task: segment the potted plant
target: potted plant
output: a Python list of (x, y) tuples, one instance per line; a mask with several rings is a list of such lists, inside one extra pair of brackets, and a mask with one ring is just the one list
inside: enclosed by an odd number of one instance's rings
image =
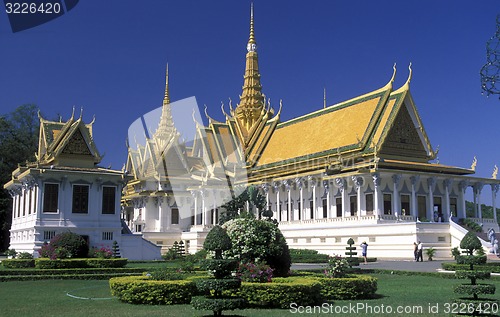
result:
[(425, 252), (427, 256), (429, 261), (432, 261), (436, 251), (434, 248), (430, 247), (430, 248), (425, 249)]

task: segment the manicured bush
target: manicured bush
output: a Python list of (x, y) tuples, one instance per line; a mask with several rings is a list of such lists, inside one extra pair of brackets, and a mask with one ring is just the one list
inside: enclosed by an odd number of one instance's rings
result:
[(321, 295), (321, 286), (319, 281), (313, 278), (299, 277), (289, 277), (285, 278), (274, 278), (272, 283), (253, 283), (243, 282), (241, 287), (236, 294), (246, 300), (250, 306), (266, 308), (280, 308), (285, 309), (290, 308), (291, 303), (304, 306), (309, 305), (314, 305), (320, 303), (323, 299)]
[(175, 304), (188, 304), (197, 292), (194, 280), (155, 281), (145, 276), (139, 277), (126, 277), (112, 278), (109, 282), (112, 295), (124, 302), (134, 304), (149, 304), (153, 305), (164, 304), (168, 305)]
[(480, 241), (474, 232), (469, 231), (460, 242), (460, 248), (466, 250), (468, 255), (473, 255), (475, 250), (482, 248), (482, 245)]
[(181, 280), (185, 279), (185, 275), (175, 271), (174, 269), (170, 268), (162, 268), (154, 270), (150, 273), (151, 279), (156, 280)]
[(33, 255), (31, 253), (27, 252), (21, 252), (17, 254), (16, 258), (19, 259), (33, 259)]
[[(484, 307), (482, 306), (483, 300), (478, 296), (483, 295), (494, 294), (496, 289), (495, 284), (478, 284), (477, 280), (489, 279), (491, 275), (489, 272), (478, 271), (473, 268), (478, 259), (486, 256), (482, 255), (473, 256), (473, 251), (482, 249), (482, 245), (476, 235), (471, 232), (468, 232), (461, 241), (460, 246), (463, 249), (467, 250), (467, 256), (463, 256), (457, 257), (457, 263), (459, 259), (465, 259), (465, 263), (469, 265), (469, 270), (458, 270), (455, 272), (455, 276), (460, 279), (469, 279), (471, 283), (466, 283), (454, 286), (454, 292), (458, 294), (465, 294), (469, 297), (456, 299), (454, 302), (460, 305), (467, 305), (468, 309), (467, 314), (473, 316), (484, 316), (483, 311)], [(491, 312), (485, 315), (490, 315)]]
[(37, 258), (39, 259), (35, 259), (35, 267), (39, 269), (51, 269), (82, 268), (87, 267), (86, 260), (87, 259), (54, 259), (54, 260), (46, 258)]
[(223, 259), (223, 251), (227, 251), (231, 249), (232, 245), (231, 239), (223, 228), (219, 226), (215, 226), (207, 235), (204, 244), (204, 250), (215, 252), (215, 258), (205, 260), (204, 266), (208, 268), (209, 273), (213, 274), (214, 278), (201, 280), (196, 283), (197, 289), (205, 295), (192, 298), (191, 303), (194, 309), (201, 310), (212, 310), (215, 316), (221, 316), (223, 311), (244, 308), (245, 301), (241, 298), (236, 297), (228, 292), (224, 293), (224, 291), (234, 290), (239, 288), (241, 284), (240, 280), (236, 278), (231, 278), (231, 269), (237, 267), (237, 261), (232, 259)]
[(322, 278), (317, 278), (321, 285), (321, 293), (325, 299), (332, 300), (364, 299), (373, 298), (377, 290), (377, 279), (367, 275), (353, 275), (340, 278), (330, 278), (326, 277)]
[(350, 267), (355, 266), (359, 266), (359, 264), (360, 262), (358, 257), (352, 257), (357, 255), (356, 248), (357, 247), (353, 246), (355, 242), (354, 241), (352, 238), (349, 238), (347, 242), (347, 243), (349, 246), (350, 247), (346, 247), (346, 250), (345, 255), (348, 256), (346, 259), (349, 264)]
[(278, 227), (269, 221), (249, 218), (238, 218), (226, 222), (223, 226), (227, 231), (232, 243), (232, 248), (227, 252), (229, 257), (234, 257), (245, 263), (264, 261), (274, 270), (273, 274), (276, 276), (287, 276), (291, 265), (290, 251), (284, 237)]
[(323, 254), (317, 253), (319, 252), (315, 250), (303, 249), (290, 249), (290, 254), (292, 263), (326, 263), (328, 260), (328, 256), (327, 254)]
[(89, 247), (87, 243), (83, 238), (83, 237), (75, 233), (69, 231), (58, 234), (51, 239), (49, 244), (44, 244), (40, 251), (40, 256), (53, 259), (76, 258), (83, 258), (88, 256), (89, 251)]
[(253, 263), (240, 263), (238, 268), (237, 275), (241, 281), (248, 282), (254, 282), (263, 283), (272, 281), (273, 273), (273, 268), (262, 262), (257, 264)]
[(105, 246), (101, 246), (99, 247), (93, 247), (89, 250), (88, 255), (88, 257), (95, 258), (112, 258), (113, 256), (113, 252), (109, 247)]
[(487, 261), (487, 256), (485, 255), (481, 256), (475, 255), (459, 255), (455, 258), (458, 265), (459, 264), (466, 264), (471, 265), (469, 264), (477, 265), (481, 265), (486, 263)]
[(93, 274), (140, 274), (144, 273), (144, 268), (84, 268), (62, 269), (45, 269), (23, 268), (20, 269), (16, 269), (0, 270), (0, 276), (32, 275), (64, 275)]
[(35, 260), (33, 259), (4, 259), (3, 261), (2, 259), (2, 264), (5, 268), (12, 269), (27, 268), (31, 268), (35, 267)]
[[(486, 263), (479, 265), (474, 265), (475, 268), (480, 271), (487, 271), (493, 273), (500, 273), (500, 262), (489, 262), (491, 263)], [(465, 270), (469, 268), (469, 264), (458, 264), (449, 262), (445, 262), (441, 264), (441, 265), (444, 270), (453, 271), (461, 270)]]
[(89, 267), (94, 268), (117, 268), (124, 267), (127, 263), (127, 259), (121, 258), (102, 259), (96, 258), (69, 259), (57, 259), (53, 260), (45, 258), (39, 258), (35, 260), (35, 267), (41, 269), (50, 269), (73, 268), (85, 268)]
[(128, 264), (128, 259), (124, 258), (111, 258), (107, 259), (99, 258), (88, 258), (87, 260), (86, 258), (86, 263), (87, 267), (102, 268), (119, 268), (124, 267)]

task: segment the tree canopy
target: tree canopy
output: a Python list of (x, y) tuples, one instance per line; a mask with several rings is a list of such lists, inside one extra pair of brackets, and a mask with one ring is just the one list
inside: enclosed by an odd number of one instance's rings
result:
[(27, 161), (34, 161), (38, 143), (39, 120), (37, 114), (38, 108), (32, 104), (21, 105), (11, 113), (0, 115), (0, 184), (2, 185), (0, 191), (0, 251), (6, 250), (9, 245), (9, 232), (11, 224), (12, 200), (7, 191), (2, 186), (11, 179), (11, 173), (17, 168), (18, 164)]

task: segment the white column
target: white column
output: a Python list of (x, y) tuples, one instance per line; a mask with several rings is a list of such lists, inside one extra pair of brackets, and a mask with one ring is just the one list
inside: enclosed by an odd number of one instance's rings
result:
[(448, 220), (451, 214), (450, 209), (450, 197), (449, 195), (451, 190), (452, 180), (450, 179), (445, 179), (443, 182), (445, 192), (445, 196), (444, 209), (442, 222), (448, 222)]
[(305, 216), (303, 210), (305, 210), (304, 206), (303, 191), (303, 183), (301, 179), (298, 183), (299, 189), (299, 193), (300, 207), (298, 211), (299, 215), (299, 219), (304, 220), (305, 218)]
[(347, 217), (347, 211), (348, 211), (346, 207), (347, 201), (347, 186), (346, 181), (342, 178), (336, 178), (335, 181), (336, 184), (339, 188), (341, 193), (342, 203), (342, 213), (343, 217)]
[(201, 210), (202, 226), (206, 226), (207, 223), (206, 218), (206, 213), (207, 215), (206, 208), (206, 204), (205, 200), (206, 196), (206, 192), (203, 190), (200, 191), (201, 199)]
[(324, 180), (323, 182), (324, 192), (324, 196), (325, 196), (327, 201), (326, 204), (327, 211), (326, 213), (326, 217), (324, 218), (331, 218), (331, 214), (330, 209), (331, 211), (330, 204), (330, 197), (329, 182), (328, 180)]
[(198, 203), (196, 191), (191, 191), (191, 194), (193, 198), (193, 202), (194, 208), (192, 217), (193, 215), (194, 217), (194, 221), (193, 225), (197, 225), (197, 217)]
[(429, 190), (428, 197), (428, 202), (427, 218), (431, 220), (431, 222), (434, 221), (434, 205), (433, 192), (435, 184), (435, 178), (433, 177), (431, 177), (427, 179), (428, 185), (428, 192)]
[(418, 182), (420, 177), (418, 176), (412, 176), (411, 178), (410, 176), (411, 184), (411, 214), (414, 218), (415, 216), (415, 221), (418, 217), (418, 208), (416, 190), (417, 184)]
[(354, 185), (356, 189), (357, 195), (357, 208), (356, 212), (358, 219), (361, 215), (361, 192), (363, 184), (363, 178), (359, 176), (352, 176), (352, 178)]
[(381, 210), (382, 195), (380, 186), (381, 184), (381, 179), (380, 174), (376, 173), (372, 175), (372, 176), (374, 187), (374, 214), (377, 219), (378, 219), (381, 214)]
[(280, 208), (281, 204), (280, 203), (280, 189), (278, 184), (276, 183), (274, 184), (274, 188), (276, 195), (276, 204), (275, 219), (279, 221), (280, 221), (281, 217), (281, 213)]
[(400, 205), (399, 200), (400, 202), (400, 200), (398, 188), (401, 177), (401, 175), (399, 174), (394, 174), (393, 176), (392, 174), (393, 186), (393, 190), (392, 209), (392, 215), (396, 216), (397, 215), (401, 216)]
[(493, 218), (494, 216), (495, 223), (498, 223), (497, 219), (496, 202), (496, 196), (499, 190), (500, 186), (499, 184), (491, 184), (492, 196)]
[[(165, 230), (166, 206), (164, 206), (164, 200), (166, 200), (162, 197), (156, 197), (159, 210), (159, 231), (161, 232)], [(171, 223), (172, 222), (168, 221), (167, 228), (168, 228)], [(168, 214), (167, 217), (168, 219)]]
[(467, 217), (466, 212), (465, 193), (467, 189), (468, 186), (467, 181), (460, 181), (459, 186), (458, 184), (459, 190), (459, 197), (460, 201), (459, 204), (460, 208), (457, 212), (458, 219), (459, 218), (463, 218), (465, 219)]
[(476, 218), (482, 219), (482, 215), (481, 200), (480, 198), (481, 194), (484, 184), (480, 183), (476, 183), (474, 186), (474, 195), (476, 206)]
[(293, 211), (292, 210), (292, 206), (291, 189), (291, 185), (289, 180), (286, 180), (282, 182), (284, 186), (287, 194), (287, 200), (286, 217), (286, 221), (289, 221), (294, 220), (292, 216)]
[(317, 219), (317, 211), (316, 194), (316, 184), (314, 180), (313, 181), (311, 188), (312, 190), (313, 208), (313, 212), (311, 214), (313, 215), (312, 219)]

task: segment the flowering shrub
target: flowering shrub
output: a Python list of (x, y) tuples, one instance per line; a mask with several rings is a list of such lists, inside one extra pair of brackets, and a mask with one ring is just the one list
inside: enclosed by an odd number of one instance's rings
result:
[(94, 247), (91, 248), (89, 252), (89, 257), (102, 258), (111, 258), (113, 257), (113, 253), (111, 249), (110, 248), (105, 246), (101, 246), (100, 248)]
[(340, 256), (331, 256), (333, 257), (329, 257), (327, 268), (325, 269), (324, 273), (326, 277), (333, 278), (343, 277), (346, 275), (348, 268), (349, 270), (349, 265), (348, 261)]
[(55, 236), (51, 239), (49, 244), (45, 244), (41, 246), (40, 253), (41, 257), (53, 259), (78, 258), (82, 258), (87, 257), (89, 249), (87, 244), (85, 240), (79, 235), (71, 232), (65, 232), (59, 234)]
[(242, 281), (247, 282), (253, 282), (262, 283), (271, 282), (273, 274), (273, 269), (268, 265), (264, 263), (240, 263), (238, 270), (237, 275)]
[(287, 276), (291, 265), (291, 261), (289, 249), (285, 239), (277, 226), (265, 220), (261, 220), (245, 218), (238, 218), (226, 222), (223, 226), (231, 240), (232, 246), (230, 250), (226, 251), (228, 257), (236, 258), (245, 263), (256, 263), (264, 260), (273, 270), (274, 276)]

